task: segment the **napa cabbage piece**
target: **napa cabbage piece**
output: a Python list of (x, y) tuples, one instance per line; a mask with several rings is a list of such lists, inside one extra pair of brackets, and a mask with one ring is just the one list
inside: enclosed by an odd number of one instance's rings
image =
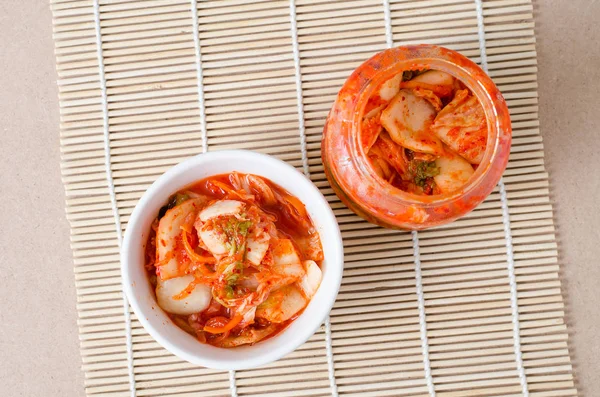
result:
[(180, 204), (166, 211), (166, 212), (159, 222), (156, 236), (157, 256), (158, 260), (157, 265), (157, 275), (163, 280), (183, 275), (180, 268), (185, 258), (178, 257), (176, 254), (181, 243), (181, 228), (187, 223), (194, 218), (196, 214), (209, 199), (205, 197), (198, 197), (184, 201)]
[(441, 141), (429, 131), (431, 125), (437, 114), (434, 107), (425, 99), (416, 95), (410, 90), (402, 89), (392, 100), (387, 107), (383, 111), (381, 117), (381, 123), (388, 133), (393, 141), (399, 145), (414, 151), (433, 154), (441, 154), (443, 151)]
[(171, 313), (181, 315), (188, 315), (200, 312), (204, 310), (209, 306), (212, 296), (210, 287), (202, 284), (198, 284), (194, 285), (192, 291), (179, 299), (179, 295), (183, 293), (194, 281), (194, 276), (189, 275), (187, 276), (172, 278), (164, 281), (159, 278), (157, 280), (156, 295), (159, 306), (164, 310)]
[(294, 284), (283, 287), (275, 291), (273, 291), (265, 301), (257, 307), (256, 314), (257, 317), (263, 318), (273, 323), (280, 323), (288, 320), (306, 306), (308, 302), (307, 298), (303, 294), (299, 287)]
[(446, 150), (443, 155), (436, 159), (435, 163), (439, 171), (433, 178), (437, 186), (442, 193), (449, 193), (457, 190), (466, 184), (473, 174), (474, 170), (470, 163), (450, 150)]
[(402, 80), (402, 74), (398, 74), (393, 77), (389, 79), (385, 82), (382, 85), (379, 89), (379, 96), (383, 101), (388, 102), (395, 97), (398, 93), (400, 89), (400, 84)]
[(475, 96), (471, 94), (466, 90), (459, 90), (452, 101), (438, 113), (431, 127), (431, 131), (450, 148), (472, 164), (480, 164), (483, 158), (487, 142), (487, 138), (488, 128), (483, 108)]
[(430, 70), (416, 76), (410, 80), (401, 82), (401, 88), (413, 89), (418, 88), (428, 90), (443, 98), (451, 96), (454, 92), (455, 84), (455, 80), (453, 76), (447, 73), (437, 70)]

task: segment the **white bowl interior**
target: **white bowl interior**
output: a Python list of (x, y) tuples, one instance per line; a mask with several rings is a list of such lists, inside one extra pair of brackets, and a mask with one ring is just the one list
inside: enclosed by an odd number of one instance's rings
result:
[[(140, 200), (131, 216), (124, 239), (121, 257), (124, 289), (137, 316), (148, 332), (164, 347), (179, 357), (195, 364), (217, 369), (241, 369), (259, 366), (276, 360), (291, 352), (303, 343), (316, 331), (330, 311), (339, 290), (343, 268), (343, 251), (340, 231), (330, 206), (316, 187), (304, 175), (288, 164), (269, 156), (253, 152), (236, 150), (202, 154), (182, 162), (161, 176), (146, 192)], [(201, 343), (175, 325), (157, 304), (155, 296), (144, 268), (144, 246), (153, 220), (170, 195), (188, 185), (207, 177), (233, 171), (254, 174), (265, 177), (284, 188), (303, 202), (320, 236), (324, 252), (323, 275), (321, 286), (303, 313), (285, 330), (276, 336), (252, 346), (245, 346), (232, 349), (219, 348)]]

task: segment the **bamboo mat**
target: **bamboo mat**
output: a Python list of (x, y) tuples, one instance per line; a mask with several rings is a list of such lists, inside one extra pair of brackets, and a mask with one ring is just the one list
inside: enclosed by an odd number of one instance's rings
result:
[[(230, 0), (205, 2), (193, 0), (52, 0), (61, 118), (62, 173), (66, 191), (76, 278), (82, 359), (87, 395), (134, 396), (440, 396), (521, 396), (544, 397), (576, 395), (568, 350), (552, 211), (538, 123), (537, 72), (532, 3), (528, 0), (365, 0), (343, 1), (308, 0), (274, 1)], [(118, 248), (130, 214), (141, 194), (161, 173), (180, 161), (202, 151), (243, 148), (271, 154), (305, 171), (328, 198), (338, 218), (345, 244), (345, 270), (342, 286), (329, 322), (300, 349), (281, 360), (263, 368), (228, 373), (193, 366), (166, 352), (143, 329), (121, 293)], [(325, 117), (340, 87), (353, 69), (373, 54), (390, 46), (417, 43), (440, 44), (459, 51), (484, 66), (505, 95), (510, 108), (514, 134), (510, 162), (498, 189), (470, 215), (450, 225), (413, 234), (379, 228), (359, 219), (341, 204), (327, 184), (320, 157), (320, 140)]]

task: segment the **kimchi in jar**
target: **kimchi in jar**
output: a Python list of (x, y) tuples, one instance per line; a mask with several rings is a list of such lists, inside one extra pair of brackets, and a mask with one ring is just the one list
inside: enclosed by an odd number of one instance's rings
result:
[(369, 221), (390, 228), (417, 230), (448, 223), (468, 213), (487, 197), (499, 181), (508, 161), (511, 139), (511, 127), (508, 109), (502, 95), (487, 74), (473, 62), (454, 51), (437, 46), (422, 45), (393, 48), (377, 54), (356, 69), (343, 86), (329, 114), (323, 133), (322, 156), (326, 174), (335, 192), (350, 209)]

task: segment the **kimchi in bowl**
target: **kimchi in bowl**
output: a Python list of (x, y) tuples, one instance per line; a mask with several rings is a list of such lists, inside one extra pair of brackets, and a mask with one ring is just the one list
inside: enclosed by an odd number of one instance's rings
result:
[[(137, 317), (149, 334), (161, 345), (175, 355), (194, 364), (216, 369), (229, 370), (252, 368), (275, 361), (294, 350), (311, 337), (321, 325), (331, 310), (340, 286), (343, 267), (343, 249), (340, 231), (329, 204), (313, 183), (295, 168), (270, 156), (248, 151), (233, 150), (201, 154), (177, 165), (158, 178), (140, 199), (129, 220), (121, 252), (121, 268), (125, 293)], [(320, 285), (304, 309), (284, 329), (272, 336), (256, 343), (230, 348), (218, 347), (202, 342), (176, 325), (169, 316), (158, 304), (156, 294), (145, 269), (146, 249), (152, 224), (171, 195), (196, 182), (215, 175), (227, 174), (234, 172), (256, 175), (284, 189), (303, 203), (320, 238), (323, 258), (320, 264), (322, 275)]]
[[(507, 165), (511, 141), (511, 124), (507, 106), (500, 92), (487, 74), (473, 62), (457, 52), (430, 44), (394, 48), (378, 53), (358, 67), (343, 85), (329, 114), (324, 129), (321, 149), (325, 172), (332, 187), (343, 202), (356, 213), (370, 222), (389, 228), (419, 230), (448, 223), (469, 213), (493, 191)], [(449, 153), (468, 169), (468, 175), (450, 189), (441, 189), (443, 179), (436, 185), (441, 168), (434, 162), (441, 158), (430, 145), (411, 146), (405, 132), (411, 129), (405, 125), (416, 112), (408, 106), (409, 101), (426, 103), (426, 110), (433, 114), (426, 130), (441, 148), (442, 158)], [(460, 122), (464, 122), (466, 113), (446, 111), (462, 95), (475, 103), (466, 111), (478, 114), (481, 121), (476, 134), (470, 135), (475, 128), (465, 131), (450, 128), (434, 130), (440, 115), (455, 117)], [(441, 100), (431, 93), (440, 87), (430, 83), (437, 77), (419, 86), (429, 71), (448, 77), (457, 89), (447, 98)], [(374, 123), (369, 124), (374, 109), (373, 98), (383, 99), (384, 88), (390, 89), (395, 77), (400, 77), (389, 100), (380, 105), (381, 110)], [(402, 157), (408, 154), (426, 158), (423, 169), (403, 174), (398, 169), (404, 167), (410, 171), (412, 157)], [(484, 141), (473, 159), (466, 150), (475, 137)], [(384, 132), (377, 131), (375, 145), (368, 139), (372, 124)], [(391, 147), (403, 154), (398, 161), (384, 149)], [(401, 108), (396, 119), (390, 118), (395, 106)], [(452, 133), (471, 142), (452, 141)], [(382, 150), (380, 157), (373, 156), (373, 148)], [(380, 139), (383, 149), (375, 146)], [(455, 177), (460, 173), (441, 175)], [(421, 179), (409, 180), (415, 175)], [(374, 159), (380, 162), (374, 166)]]

